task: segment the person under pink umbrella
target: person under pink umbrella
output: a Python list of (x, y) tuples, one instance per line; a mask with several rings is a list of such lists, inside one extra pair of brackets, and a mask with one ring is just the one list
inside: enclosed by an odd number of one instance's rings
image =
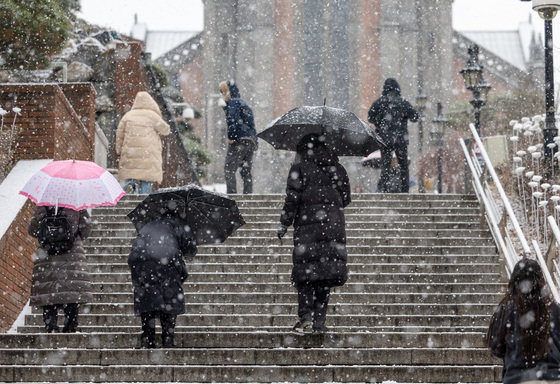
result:
[[(116, 179), (103, 168), (89, 161), (67, 160), (51, 162), (34, 175), (30, 179), (19, 193), (28, 197), (37, 204), (28, 229), (29, 234), (39, 239), (39, 246), (36, 253), (32, 275), (32, 283), (30, 304), (42, 307), (46, 333), (58, 332), (58, 310), (63, 309), (65, 317), (62, 332), (69, 333), (77, 332), (78, 326), (78, 317), (80, 305), (93, 300), (92, 292), (83, 242), (91, 234), (92, 224), (87, 209), (99, 206), (114, 206), (125, 193)], [(59, 236), (59, 232), (49, 233), (48, 223), (58, 220), (67, 232), (63, 248), (58, 242), (54, 247), (54, 238)]]

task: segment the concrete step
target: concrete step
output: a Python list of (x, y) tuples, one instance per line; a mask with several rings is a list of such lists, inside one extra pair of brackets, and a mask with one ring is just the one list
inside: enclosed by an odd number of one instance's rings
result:
[[(228, 239), (224, 244), (200, 246), (198, 255), (213, 254), (244, 254), (250, 251), (255, 254), (267, 255), (268, 254), (291, 254), (293, 250), (293, 244), (291, 240), (284, 239), (281, 243), (276, 239), (266, 246), (248, 243), (244, 245), (229, 244)], [(424, 246), (420, 245), (415, 247), (413, 251), (415, 254), (430, 255), (454, 255), (469, 254), (492, 255), (496, 255), (496, 249), (495, 245), (452, 246), (444, 245)], [(356, 245), (348, 244), (347, 249), (348, 255), (357, 254), (397, 255), (409, 253), (412, 247), (400, 245)], [(84, 247), (87, 253), (96, 254), (114, 254), (121, 255), (130, 253), (131, 245), (105, 245), (107, 244), (95, 245), (85, 244)]]
[[(469, 313), (476, 314), (491, 314), (496, 306), (496, 301), (490, 302), (481, 298), (472, 302), (467, 301), (445, 302), (440, 303), (428, 301), (417, 303), (406, 301), (396, 302), (378, 301), (372, 301), (356, 303), (355, 302), (335, 303), (329, 304), (328, 315), (334, 314), (349, 315), (359, 314), (364, 315), (382, 313), (388, 315), (399, 314), (409, 314), (430, 315), (436, 312), (443, 315), (465, 315)], [(189, 300), (192, 295), (185, 294), (187, 312), (201, 314), (219, 314), (246, 315), (261, 314), (266, 315), (291, 314), (297, 317), (297, 300), (261, 302), (251, 299), (247, 301), (217, 301), (212, 303)], [(132, 301), (128, 303), (106, 303), (84, 304), (80, 307), (83, 313), (89, 315), (98, 315), (102, 316), (115, 314), (124, 315), (134, 315), (134, 305)], [(38, 315), (40, 311), (33, 312)]]
[[(473, 210), (469, 213), (436, 213), (430, 210), (425, 214), (406, 213), (392, 214), (388, 211), (382, 211), (371, 213), (366, 212), (356, 213), (345, 213), (345, 220), (348, 222), (356, 221), (367, 222), (376, 222), (389, 221), (395, 224), (402, 222), (439, 222), (443, 221), (452, 223), (471, 222), (479, 221), (481, 217), (479, 212)], [(279, 223), (280, 211), (270, 211), (269, 213), (265, 212), (261, 213), (243, 213), (242, 216), (246, 222), (254, 222), (258, 223), (267, 222), (274, 222)], [(95, 216), (95, 222), (99, 223), (115, 221), (125, 222), (126, 218), (120, 215)]]
[[(402, 221), (397, 224), (387, 220), (383, 217), (377, 217), (370, 220), (360, 220), (346, 221), (346, 230), (364, 230), (362, 229), (372, 230), (391, 229), (400, 231), (404, 231), (412, 229), (428, 229), (432, 230), (445, 229), (472, 230), (481, 230), (481, 223), (474, 221), (453, 221), (453, 222), (442, 220), (434, 222), (422, 222)], [(94, 229), (104, 231), (102, 232), (109, 234), (116, 229), (122, 229), (131, 231), (135, 231), (133, 224), (129, 221), (120, 216), (100, 216), (91, 218), (93, 219)], [(253, 222), (248, 221), (237, 231), (255, 229), (261, 229), (276, 230), (279, 225), (279, 217)]]
[(239, 382), (332, 382), (375, 382), (392, 381), (397, 377), (401, 381), (424, 383), (447, 381), (446, 378), (454, 377), (463, 382), (495, 382), (500, 375), (501, 367), (494, 365), (405, 365), (329, 365), (325, 366), (309, 365), (300, 365), (296, 366), (284, 365), (265, 366), (261, 365), (186, 365), (152, 366), (148, 369), (143, 365), (113, 365), (89, 365), (69, 366), (53, 365), (44, 367), (19, 365), (0, 367), (0, 380), (12, 382), (33, 381), (39, 377), (46, 382), (60, 381), (69, 382), (90, 382), (100, 377), (106, 382), (134, 382), (138, 381), (159, 382), (218, 382), (222, 383)]
[[(476, 303), (387, 303), (364, 303), (354, 304), (344, 303), (329, 305), (328, 316), (337, 315), (351, 316), (356, 315), (372, 315), (383, 314), (388, 316), (397, 314), (406, 315), (420, 315), (429, 316), (435, 313), (450, 316), (466, 316), (470, 314), (491, 315), (496, 307), (496, 303), (484, 302)], [(233, 315), (239, 322), (243, 317), (255, 315), (264, 315), (274, 317), (278, 315), (292, 315), (297, 318), (297, 303), (255, 303), (251, 302), (241, 303), (222, 302), (208, 303), (193, 303), (186, 301), (187, 317), (191, 314), (202, 315), (212, 315), (216, 314)], [(82, 310), (81, 321), (85, 324), (100, 324), (109, 317), (117, 315), (134, 315), (133, 303), (112, 303), (110, 304), (85, 304), (81, 306)], [(43, 324), (42, 315), (36, 314), (26, 316), (26, 324)]]
[[(348, 263), (361, 265), (378, 264), (397, 264), (401, 263), (406, 264), (469, 264), (473, 265), (480, 264), (497, 264), (499, 259), (497, 255), (477, 255), (473, 254), (451, 255), (416, 255), (412, 254), (392, 255), (362, 254), (350, 254)], [(284, 263), (292, 263), (292, 254), (278, 254), (264, 255), (254, 254), (246, 252), (241, 254), (203, 254), (204, 248), (200, 247), (200, 253), (192, 260), (186, 264), (223, 263), (260, 264), (267, 263), (271, 264)], [(126, 264), (128, 259), (128, 253), (119, 255), (115, 254), (90, 254), (86, 257), (91, 264), (107, 264), (114, 263)]]
[[(328, 365), (335, 361), (337, 365), (361, 365), (366, 361), (374, 362), (379, 365), (387, 365), (397, 361), (407, 361), (411, 364), (429, 364), (439, 359), (441, 364), (474, 364), (483, 365), (489, 363), (489, 355), (486, 350), (477, 348), (451, 349), (441, 356), (442, 350), (435, 348), (378, 348), (374, 350), (365, 348), (338, 348), (295, 348), (287, 350), (231, 348), (182, 348), (162, 350), (122, 349), (82, 349), (76, 348), (62, 349), (39, 349), (35, 348), (22, 350), (0, 349), (0, 367), (13, 364), (20, 365), (78, 365), (85, 360), (92, 364), (107, 365), (111, 362), (118, 362), (123, 365), (142, 365), (157, 364), (163, 366), (185, 364), (210, 365), (217, 361), (226, 361), (233, 365), (276, 365), (279, 360), (286, 365), (306, 365), (313, 364), (321, 366)], [(495, 359), (494, 363), (500, 363)]]
[[(364, 283), (372, 281), (387, 283), (391, 284), (396, 283), (414, 282), (418, 284), (447, 283), (460, 282), (467, 283), (483, 283), (489, 281), (503, 281), (502, 275), (497, 273), (476, 272), (470, 273), (466, 273), (458, 275), (454, 273), (442, 273), (438, 274), (428, 273), (424, 274), (396, 273), (379, 273), (375, 274), (367, 273), (365, 274), (351, 271), (349, 275), (349, 281), (356, 283)], [(290, 285), (290, 273), (230, 273), (226, 272), (222, 273), (201, 273), (193, 272), (189, 274), (189, 282), (214, 282), (220, 284), (225, 281), (230, 282), (236, 282), (277, 283), (282, 282)], [(90, 275), (92, 282), (130, 282), (130, 273), (98, 273), (92, 272)]]
[[(459, 294), (463, 293), (476, 294), (503, 294), (505, 290), (505, 278), (503, 282), (483, 283), (474, 284), (470, 283), (433, 283), (419, 284), (415, 282), (406, 283), (394, 283), (390, 284), (373, 282), (359, 283), (348, 282), (342, 287), (336, 287), (331, 290), (333, 300), (336, 295), (350, 293), (367, 294), (392, 293), (396, 294), (405, 293), (414, 294), (418, 293), (423, 294), (435, 293), (440, 294)], [(193, 282), (189, 279), (183, 285), (185, 292), (210, 293), (257, 293), (268, 294), (272, 293), (285, 294), (295, 294), (296, 290), (291, 285), (283, 282), (267, 283), (241, 282), (234, 283), (223, 282), (218, 285), (212, 282)], [(131, 283), (127, 282), (114, 283), (102, 282), (93, 282), (92, 287), (93, 293), (98, 292), (108, 299), (114, 297), (116, 301), (120, 294), (130, 294), (133, 288)]]
[[(277, 349), (290, 348), (410, 348), (420, 344), (424, 348), (483, 348), (483, 333), (475, 332), (456, 333), (452, 334), (433, 332), (414, 333), (406, 332), (369, 333), (363, 332), (335, 333), (300, 335), (289, 332), (209, 332), (203, 333), (194, 332), (190, 333), (176, 333), (175, 342), (178, 347), (185, 348), (257, 348), (262, 349), (273, 348)], [(95, 349), (101, 348), (106, 349), (136, 348), (139, 344), (140, 324), (139, 319), (127, 333), (110, 333), (40, 334), (0, 335), (0, 348), (10, 349), (15, 348), (19, 345), (28, 345), (39, 349), (56, 348), (63, 344), (68, 348)]]
[[(328, 305), (338, 304), (381, 303), (479, 303), (498, 302), (504, 295), (496, 291), (492, 294), (484, 293), (460, 293), (456, 294), (442, 293), (395, 293), (388, 290), (384, 293), (374, 293), (370, 294), (341, 292), (333, 293)], [(275, 303), (297, 303), (297, 293), (293, 289), (292, 292), (195, 292), (186, 291), (186, 301), (193, 303), (223, 302), (228, 303), (254, 303), (258, 304)], [(130, 289), (129, 292), (119, 293), (113, 291), (111, 295), (95, 293), (93, 304), (102, 303), (108, 305), (133, 303), (133, 295)]]
[[(463, 237), (459, 238), (451, 237), (409, 237), (405, 236), (399, 237), (391, 237), (378, 235), (369, 237), (347, 236), (347, 245), (379, 246), (380, 245), (396, 245), (413, 247), (418, 246), (440, 246), (444, 245), (453, 246), (487, 246), (495, 244), (491, 237), (480, 238), (469, 238)], [(231, 237), (227, 239), (227, 245), (232, 246), (278, 244), (279, 242), (276, 233), (271, 231), (267, 237)], [(90, 239), (86, 245), (92, 247), (102, 246), (130, 246), (135, 238), (131, 237), (123, 237), (119, 238), (113, 237), (99, 237)], [(283, 238), (283, 242), (292, 242), (291, 234)]]
[[(392, 327), (411, 329), (424, 328), (437, 328), (442, 327), (455, 328), (459, 331), (475, 326), (480, 327), (484, 325), (487, 329), (490, 314), (474, 314), (462, 316), (451, 316), (435, 313), (427, 316), (418, 314), (408, 315), (397, 314), (388, 316), (381, 312), (371, 315), (356, 314), (351, 316), (334, 314), (327, 316), (327, 326), (333, 327), (333, 330), (339, 329), (361, 330), (366, 333), (371, 333), (375, 326), (383, 328)], [(236, 317), (230, 315), (214, 314), (193, 314), (179, 315), (177, 319), (177, 327), (204, 327), (213, 328), (232, 327), (236, 328), (243, 327), (255, 328), (262, 330), (272, 328), (289, 330), (295, 324), (297, 317), (293, 315), (280, 314), (276, 315), (247, 315)], [(85, 321), (80, 313), (80, 327), (95, 327), (103, 331), (104, 327), (129, 327), (128, 332), (137, 332), (135, 327), (133, 330), (130, 326), (140, 326), (140, 320), (132, 315), (109, 314), (104, 320), (99, 316), (91, 316)], [(44, 325), (37, 315), (26, 315), (26, 326), (35, 326), (38, 333), (43, 331)], [(47, 338), (52, 335), (42, 335)]]
[[(376, 273), (392, 273), (394, 272), (416, 274), (414, 273), (455, 273), (459, 274), (476, 272), (478, 267), (484, 267), (485, 272), (501, 273), (501, 266), (492, 263), (475, 266), (471, 264), (461, 264), (457, 263), (449, 264), (445, 263), (437, 264), (386, 264), (382, 263), (376, 264), (366, 264), (348, 263), (347, 266), (350, 272), (378, 274)], [(228, 263), (211, 263), (197, 258), (196, 262), (189, 263), (188, 267), (189, 273), (215, 273), (228, 272), (251, 273), (255, 272), (262, 273), (270, 272), (283, 273), (291, 273), (293, 267), (293, 263), (258, 263), (248, 264), (232, 262)], [(89, 271), (95, 273), (127, 273), (131, 271), (127, 263), (103, 263), (95, 264), (89, 263)]]
[[(431, 229), (427, 228), (409, 229), (405, 231), (400, 229), (393, 229), (347, 228), (346, 233), (348, 237), (355, 237), (359, 236), (366, 237), (409, 237), (414, 238), (421, 237), (464, 238), (486, 238), (492, 236), (488, 230), (474, 229), (467, 230), (457, 229)], [(88, 240), (93, 240), (99, 238), (125, 238), (134, 239), (137, 234), (136, 230), (131, 227), (127, 228), (116, 228), (109, 230), (98, 225), (98, 229), (93, 230)], [(241, 238), (254, 237), (267, 237), (276, 236), (277, 223), (276, 227), (248, 229), (244, 226), (238, 229), (230, 238), (243, 237)], [(293, 232), (291, 228), (288, 231), (287, 236), (291, 237)]]

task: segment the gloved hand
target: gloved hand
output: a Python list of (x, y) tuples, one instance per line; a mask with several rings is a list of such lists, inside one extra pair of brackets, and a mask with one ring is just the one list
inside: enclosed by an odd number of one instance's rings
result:
[(282, 239), (285, 235), (287, 231), (287, 227), (285, 226), (281, 226), (277, 231), (277, 235), (279, 239)]
[(221, 98), (218, 98), (217, 103), (220, 107), (225, 107), (227, 104), (225, 100), (224, 101), (223, 97), (219, 97)]

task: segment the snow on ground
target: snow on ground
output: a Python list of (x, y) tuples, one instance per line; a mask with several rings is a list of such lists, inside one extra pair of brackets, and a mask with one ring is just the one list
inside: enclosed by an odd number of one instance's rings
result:
[(40, 160), (21, 160), (14, 166), (12, 170), (0, 185), (0, 212), (2, 212), (0, 220), (0, 238), (2, 238), (28, 198), (18, 193), (32, 176), (47, 164), (53, 160), (49, 159), (42, 159)]
[(226, 194), (227, 190), (226, 189), (226, 184), (213, 184), (211, 185), (202, 185), (202, 189), (203, 188), (210, 191), (217, 192), (221, 193)]

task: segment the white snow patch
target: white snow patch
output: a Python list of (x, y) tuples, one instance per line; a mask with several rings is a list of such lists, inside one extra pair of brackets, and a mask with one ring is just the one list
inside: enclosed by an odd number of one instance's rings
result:
[(28, 198), (18, 193), (33, 175), (50, 162), (53, 159), (42, 159), (40, 160), (22, 160), (17, 163), (0, 185), (0, 212), (2, 212), (0, 219), (0, 238), (2, 238), (25, 203)]
[(14, 322), (11, 327), (7, 332), (9, 334), (13, 334), (17, 333), (17, 328), (25, 325), (25, 317), (26, 315), (30, 315), (32, 312), (32, 308), (29, 303), (29, 301), (28, 301)]
[(226, 184), (213, 184), (211, 185), (202, 185), (202, 189), (203, 188), (210, 191), (217, 192), (225, 194), (227, 193)]

